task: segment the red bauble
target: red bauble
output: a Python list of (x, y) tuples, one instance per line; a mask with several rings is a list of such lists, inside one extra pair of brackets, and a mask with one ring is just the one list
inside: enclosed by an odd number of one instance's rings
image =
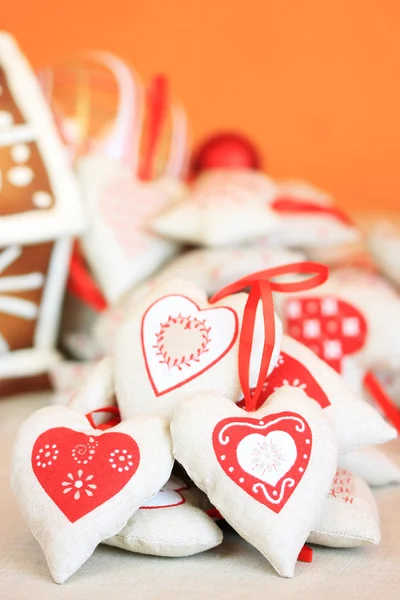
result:
[(242, 134), (234, 132), (222, 132), (208, 137), (194, 152), (192, 160), (192, 174), (196, 175), (205, 170), (220, 168), (233, 169), (243, 168), (260, 169), (261, 161), (259, 151), (253, 142)]

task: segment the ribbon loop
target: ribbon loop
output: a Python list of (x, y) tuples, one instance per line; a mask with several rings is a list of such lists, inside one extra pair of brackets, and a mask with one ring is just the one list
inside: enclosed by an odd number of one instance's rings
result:
[[(212, 296), (209, 302), (214, 303), (228, 296), (244, 290), (250, 288), (244, 311), (239, 341), (238, 366), (239, 379), (244, 397), (246, 410), (250, 412), (255, 410), (266, 378), (268, 374), (275, 344), (275, 315), (272, 295), (272, 291), (276, 291), (289, 293), (311, 289), (325, 282), (330, 274), (327, 266), (316, 262), (304, 261), (259, 271), (244, 277), (222, 289)], [(261, 298), (264, 329), (264, 340), (260, 368), (256, 386), (252, 394), (250, 386), (250, 365), (258, 303)], [(311, 274), (311, 277), (291, 282), (276, 282), (271, 279), (284, 275), (295, 274)]]
[[(105, 407), (93, 410), (86, 414), (85, 416), (93, 429), (105, 430), (113, 427), (117, 425), (121, 422), (120, 413), (118, 407), (114, 406)], [(114, 415), (109, 420), (104, 423), (96, 424), (94, 418), (95, 414), (107, 414)]]

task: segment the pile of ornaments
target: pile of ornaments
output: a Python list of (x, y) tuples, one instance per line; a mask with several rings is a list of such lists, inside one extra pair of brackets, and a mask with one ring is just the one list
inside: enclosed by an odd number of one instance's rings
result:
[(272, 294), (302, 293), (327, 280), (328, 268), (318, 263), (300, 262), (247, 275), (208, 298), (206, 290), (186, 280), (171, 279), (154, 283), (130, 311), (117, 335), (113, 353), (99, 362), (67, 406), (50, 406), (37, 411), (22, 425), (16, 441), (13, 456), (11, 484), (23, 516), (41, 546), (55, 582), (62, 583), (86, 561), (98, 544), (103, 543), (133, 552), (163, 556), (187, 556), (219, 545), (224, 535), (212, 517), (225, 519), (237, 533), (260, 551), (280, 576), (291, 577), (305, 542), (335, 547), (354, 547), (380, 543), (379, 514), (369, 486), (400, 482), (400, 469), (373, 446), (396, 438), (396, 432), (372, 406), (355, 394), (337, 372), (303, 344), (282, 333), (282, 324), (274, 309)]
[(103, 131), (102, 139), (77, 150), (74, 122), (58, 109), (58, 125), (70, 154), (89, 224), (72, 258), (68, 290), (81, 302), (75, 305), (62, 331), (62, 342), (73, 360), (61, 361), (52, 370), (56, 403), (35, 413), (22, 426), (14, 447), (11, 484), (23, 516), (41, 546), (54, 581), (62, 583), (78, 570), (101, 542), (136, 553), (180, 557), (211, 549), (222, 542), (221, 518), (258, 550), (281, 576), (292, 577), (306, 542), (339, 548), (372, 545), (380, 542), (379, 514), (370, 486), (400, 483), (400, 467), (374, 446), (393, 440), (400, 429), (399, 411), (383, 393), (389, 379), (394, 391), (400, 367), (400, 297), (392, 281), (400, 279), (392, 254), (379, 240), (380, 230), (372, 233), (368, 245), (356, 225), (336, 206), (331, 196), (304, 182), (275, 180), (261, 172), (257, 150), (239, 135), (225, 135), (209, 140), (193, 158), (189, 174), (187, 124), (181, 106), (166, 102), (165, 81), (157, 77), (146, 92), (135, 74), (116, 57), (97, 52), (90, 57), (111, 73), (120, 92), (115, 123)]

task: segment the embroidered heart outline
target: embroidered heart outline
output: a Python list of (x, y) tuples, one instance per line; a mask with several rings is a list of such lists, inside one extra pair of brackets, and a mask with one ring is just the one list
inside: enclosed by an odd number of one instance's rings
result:
[[(256, 419), (244, 417), (235, 417), (223, 419), (215, 427), (212, 436), (213, 448), (217, 459), (225, 474), (239, 487), (257, 501), (269, 508), (277, 514), (282, 510), (299, 484), (308, 466), (312, 447), (312, 432), (306, 420), (299, 413), (283, 412)], [(285, 434), (291, 438), (295, 446), (296, 455), (290, 464), (284, 465), (286, 460), (285, 455), (271, 440), (268, 448), (267, 440), (275, 431)], [(247, 457), (248, 463), (248, 469), (243, 469), (244, 457), (238, 455), (239, 445), (249, 436), (253, 436), (255, 432), (266, 432), (264, 439), (265, 446), (254, 447), (253, 457)], [(268, 484), (265, 479), (265, 470), (276, 470), (283, 467), (282, 476), (276, 481), (275, 485)], [(265, 480), (253, 474), (250, 471), (258, 468)], [(293, 448), (288, 452), (286, 447), (287, 454), (293, 453)]]
[(112, 498), (124, 488), (137, 471), (140, 461), (140, 452), (136, 441), (126, 433), (118, 432), (107, 432), (100, 435), (87, 434), (64, 427), (56, 427), (43, 432), (36, 440), (32, 450), (31, 463), (35, 477), (45, 492), (70, 522), (74, 523)]
[[(220, 306), (201, 309), (192, 299), (180, 294), (169, 294), (158, 299), (149, 306), (142, 317), (141, 332), (141, 340), (143, 356), (148, 377), (155, 395), (159, 397), (188, 383), (205, 372), (219, 362), (232, 348), (238, 336), (239, 327), (237, 314), (231, 307)], [(194, 331), (199, 339), (198, 343), (191, 354), (176, 357), (169, 356), (165, 341), (165, 333), (168, 329), (177, 326), (189, 331)], [(227, 339), (212, 337), (211, 332), (214, 326), (220, 324), (223, 315), (225, 315), (225, 325), (232, 330), (227, 332)], [(186, 370), (194, 366), (194, 370), (191, 375), (186, 376)], [(163, 377), (169, 379), (169, 383), (163, 383)], [(213, 342), (216, 346), (213, 351), (211, 346)], [(200, 314), (204, 315), (204, 319), (198, 318)], [(189, 314), (181, 314), (189, 309)], [(153, 342), (147, 340), (152, 335)], [(176, 370), (171, 378), (172, 369)], [(210, 325), (210, 314), (213, 321)], [(156, 316), (154, 322), (153, 312)], [(219, 319), (215, 318), (218, 313)], [(202, 367), (201, 361), (205, 363)]]

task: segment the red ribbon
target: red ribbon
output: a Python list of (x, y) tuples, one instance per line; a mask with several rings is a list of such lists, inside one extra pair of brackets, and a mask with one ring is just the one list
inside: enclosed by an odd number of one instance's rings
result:
[[(111, 428), (117, 425), (121, 422), (120, 413), (118, 408), (114, 406), (105, 407), (91, 411), (85, 415), (90, 424), (93, 429), (106, 430)], [(96, 414), (110, 414), (115, 416), (104, 423), (97, 425), (96, 424), (93, 417)]]
[(397, 430), (400, 434), (400, 411), (387, 394), (376, 377), (372, 372), (367, 372), (364, 377), (363, 381), (366, 388), (387, 418)]
[(140, 167), (140, 178), (145, 181), (149, 181), (153, 174), (154, 160), (157, 143), (159, 140), (161, 129), (164, 120), (167, 104), (167, 80), (162, 74), (154, 77), (149, 86), (147, 93), (148, 123), (146, 141), (146, 145), (144, 150), (142, 163)]
[(101, 312), (107, 308), (107, 302), (99, 289), (97, 284), (92, 277), (88, 270), (84, 260), (81, 254), (77, 243), (75, 243), (71, 257), (69, 275), (67, 285), (68, 291), (87, 305), (97, 312)]
[[(272, 295), (272, 291), (287, 293), (297, 292), (311, 289), (320, 285), (327, 280), (329, 273), (328, 266), (316, 262), (304, 261), (305, 262), (294, 263), (257, 272), (243, 278), (225, 287), (212, 296), (209, 302), (213, 303), (250, 287), (250, 290), (244, 311), (239, 343), (238, 368), (240, 382), (245, 401), (245, 409), (250, 412), (255, 410), (268, 372), (275, 341), (275, 330), (274, 309)], [(257, 308), (260, 298), (262, 303), (264, 326), (264, 343), (260, 370), (256, 387), (252, 395), (249, 380), (250, 362)], [(311, 277), (293, 282), (280, 282), (272, 281), (270, 279), (287, 274), (313, 274)]]
[(355, 227), (354, 223), (346, 213), (337, 208), (316, 203), (311, 201), (297, 200), (292, 199), (290, 196), (280, 196), (271, 203), (271, 208), (276, 211), (282, 213), (291, 213), (310, 214), (331, 216), (348, 226)]

